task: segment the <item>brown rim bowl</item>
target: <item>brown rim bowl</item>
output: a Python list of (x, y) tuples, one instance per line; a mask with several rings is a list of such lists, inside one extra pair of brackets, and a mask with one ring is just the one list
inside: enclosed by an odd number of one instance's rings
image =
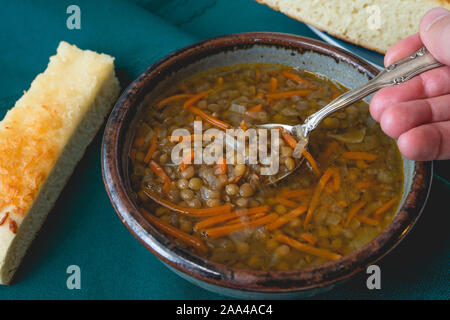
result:
[(377, 261), (389, 252), (401, 241), (417, 220), (425, 204), (430, 187), (432, 175), (432, 164), (428, 162), (415, 162), (403, 158), (404, 174), (405, 178), (403, 196), (394, 219), (383, 232), (370, 242), (354, 252), (339, 259), (320, 265), (299, 270), (279, 271), (259, 271), (238, 269), (206, 260), (176, 245), (143, 218), (134, 200), (128, 177), (128, 153), (133, 132), (133, 125), (138, 117), (147, 99), (153, 99), (171, 82), (180, 80), (202, 71), (220, 66), (252, 62), (275, 63), (294, 66), (323, 74), (352, 88), (376, 75), (379, 71), (367, 62), (348, 52), (319, 41), (299, 36), (275, 33), (244, 33), (224, 36), (203, 41), (176, 51), (155, 63), (142, 73), (123, 93), (114, 107), (107, 124), (104, 135), (102, 149), (102, 161), (103, 177), (107, 192), (114, 207), (120, 218), (132, 234), (147, 248), (179, 275), (204, 288), (226, 295), (243, 298), (280, 298), (309, 296), (331, 288), (336, 284), (346, 280)]

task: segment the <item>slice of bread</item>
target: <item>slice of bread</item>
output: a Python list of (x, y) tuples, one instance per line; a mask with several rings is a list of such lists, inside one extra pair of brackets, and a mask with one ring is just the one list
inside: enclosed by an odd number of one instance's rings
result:
[(51, 57), (46, 71), (36, 77), (28, 90), (16, 103), (0, 123), (0, 284), (8, 284), (13, 276), (28, 248), (88, 145), (96, 134), (117, 97), (120, 91), (119, 84), (114, 71), (114, 57), (80, 49), (65, 42), (60, 42), (56, 55)]
[(450, 9), (450, 0), (256, 0), (295, 19), (311, 25), (332, 35), (339, 38), (381, 53), (386, 53), (389, 48), (401, 39), (418, 32), (419, 23), (421, 18), (429, 9), (440, 6)]

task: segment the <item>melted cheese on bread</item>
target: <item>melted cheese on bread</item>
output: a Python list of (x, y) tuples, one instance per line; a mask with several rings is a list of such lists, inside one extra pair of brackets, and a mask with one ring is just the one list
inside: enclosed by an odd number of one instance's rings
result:
[(0, 283), (4, 284), (9, 283), (21, 260), (76, 165), (103, 122), (112, 105), (117, 98), (120, 88), (114, 72), (114, 59), (110, 56), (81, 49), (62, 41), (58, 47), (56, 56), (52, 56), (45, 72), (37, 76), (29, 89), (16, 103), (0, 123)]

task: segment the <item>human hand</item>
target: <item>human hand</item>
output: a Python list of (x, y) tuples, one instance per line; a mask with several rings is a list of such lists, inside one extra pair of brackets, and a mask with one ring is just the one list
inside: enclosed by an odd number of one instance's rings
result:
[(450, 11), (442, 8), (434, 8), (425, 14), (420, 23), (419, 32), (398, 42), (386, 53), (384, 62), (386, 66), (413, 53), (421, 47), (425, 45), (434, 57), (446, 66), (427, 71), (402, 84), (382, 89), (375, 94), (370, 103), (370, 111), (373, 118), (380, 123), (382, 130), (388, 135), (397, 140), (399, 149), (406, 158), (421, 161), (450, 159)]

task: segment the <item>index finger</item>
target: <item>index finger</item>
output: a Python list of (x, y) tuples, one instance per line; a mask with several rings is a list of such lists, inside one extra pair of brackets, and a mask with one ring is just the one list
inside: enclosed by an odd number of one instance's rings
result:
[(416, 33), (406, 38), (401, 40), (389, 49), (385, 56), (384, 61), (385, 67), (408, 56), (412, 54), (423, 46), (423, 44), (420, 38), (419, 33)]

